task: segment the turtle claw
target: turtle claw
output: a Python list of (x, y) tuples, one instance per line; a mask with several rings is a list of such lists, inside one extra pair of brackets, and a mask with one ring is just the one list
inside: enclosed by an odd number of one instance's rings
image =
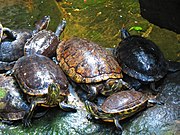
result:
[(31, 122), (32, 121), (27, 118), (25, 118), (24, 120), (23, 118), (23, 122), (22, 120), (24, 127), (31, 127), (32, 126)]

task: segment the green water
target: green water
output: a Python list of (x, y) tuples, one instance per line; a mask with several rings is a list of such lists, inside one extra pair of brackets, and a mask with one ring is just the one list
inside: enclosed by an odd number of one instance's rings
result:
[[(7, 1), (5, 0), (1, 0), (0, 11), (0, 20), (4, 26), (12, 28), (12, 29), (25, 28), (33, 29), (34, 22), (40, 19), (45, 15), (51, 15), (51, 21), (49, 29), (54, 30), (63, 17), (67, 20), (67, 26), (64, 33), (61, 38), (62, 40), (75, 36), (86, 38), (100, 44), (105, 47), (113, 47), (117, 45), (120, 41), (119, 34), (120, 36), (119, 30), (123, 24), (129, 29), (135, 26), (139, 26), (144, 30), (140, 32), (136, 31), (131, 31), (130, 34), (137, 34), (141, 35), (145, 32), (149, 33), (145, 35), (157, 44), (163, 52), (167, 59), (176, 60), (180, 61), (180, 36), (175, 33), (165, 29), (160, 28), (151, 24), (147, 21), (141, 17), (140, 12), (138, 0), (86, 0), (86, 2), (83, 0), (63, 0), (57, 3), (55, 0), (48, 1), (42, 0), (11, 0)], [(151, 30), (147, 32), (147, 30), (151, 27)]]

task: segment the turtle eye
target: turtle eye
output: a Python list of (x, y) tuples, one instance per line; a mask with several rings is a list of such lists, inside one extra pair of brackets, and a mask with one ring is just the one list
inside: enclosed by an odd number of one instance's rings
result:
[(51, 92), (55, 92), (60, 90), (60, 86), (58, 84), (54, 83), (50, 84), (49, 87)]

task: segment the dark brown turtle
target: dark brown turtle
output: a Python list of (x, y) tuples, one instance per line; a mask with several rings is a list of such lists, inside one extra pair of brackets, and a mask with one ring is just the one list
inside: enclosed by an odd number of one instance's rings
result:
[(150, 83), (153, 90), (157, 90), (155, 88), (154, 82), (156, 82), (163, 78), (167, 73), (169, 71), (176, 71), (180, 70), (180, 63), (166, 60), (163, 54), (157, 45), (153, 42), (152, 41), (140, 36), (134, 35), (131, 36), (125, 28), (121, 28), (121, 38), (123, 39), (119, 44), (114, 50), (114, 55), (116, 59), (122, 68), (122, 71), (129, 76), (136, 79), (140, 81), (141, 82), (137, 84), (146, 83)]
[[(15, 121), (22, 120), (24, 117), (26, 113), (30, 108), (30, 104), (28, 104), (24, 96), (24, 95), (19, 87), (16, 82), (14, 78), (10, 76), (5, 76), (4, 74), (0, 74), (0, 120), (5, 123), (9, 124), (13, 124)], [(43, 116), (49, 110), (42, 110), (38, 109), (40, 110), (36, 110), (35, 115), (34, 114), (33, 118), (38, 118)]]
[(61, 42), (58, 46), (57, 51), (57, 59), (59, 62), (59, 64), (62, 69), (69, 77), (72, 80), (76, 83), (80, 85), (83, 89), (89, 93), (89, 99), (92, 100), (95, 98), (98, 93), (100, 93), (107, 96), (117, 91), (122, 89), (123, 86), (129, 88), (128, 84), (122, 80), (121, 68), (112, 55), (108, 53), (105, 49), (94, 43), (86, 40), (84, 39), (77, 38), (73, 38), (66, 41)]
[(29, 104), (24, 100), (23, 95), (19, 92), (21, 91), (19, 87), (16, 84), (15, 80), (11, 76), (7, 76), (7, 77), (1, 74), (0, 75), (0, 119), (3, 121), (9, 122), (17, 120), (23, 119), (24, 116), (26, 112), (29, 108)]
[(60, 42), (59, 37), (63, 31), (66, 25), (66, 21), (64, 20), (62, 20), (62, 21), (58, 26), (55, 33), (49, 30), (47, 30), (45, 29), (35, 33), (26, 43), (24, 47), (24, 54), (26, 55), (39, 54), (49, 57), (51, 57), (55, 56), (57, 46), (59, 43)]
[(91, 102), (86, 100), (85, 103), (86, 110), (90, 113), (92, 117), (94, 117), (102, 119), (103, 121), (110, 122), (114, 122), (117, 128), (121, 131), (122, 131), (122, 128), (119, 122), (119, 120), (122, 120), (127, 118), (133, 115), (147, 107), (151, 104), (164, 104), (153, 99), (151, 99), (146, 95), (140, 92), (133, 90), (127, 90), (129, 91), (124, 91), (118, 92), (113, 94), (108, 97), (107, 98), (101, 106), (97, 106), (97, 105)]
[[(2, 31), (0, 27), (0, 37), (3, 33), (5, 36), (2, 40), (0, 44), (0, 71), (7, 70), (11, 69), (14, 65), (17, 59), (23, 56), (24, 54), (24, 46), (27, 41), (32, 35), (32, 31), (28, 30), (11, 30), (8, 28), (2, 28), (3, 29)], [(34, 33), (35, 33), (40, 30), (46, 28), (49, 22), (49, 17), (45, 16), (44, 18), (37, 23), (36, 24), (36, 28), (33, 32)], [(1, 27), (1, 24), (0, 26)]]
[(70, 111), (75, 111), (76, 109), (72, 106), (65, 103), (67, 99), (68, 93), (69, 95), (68, 83), (67, 79), (65, 75), (58, 65), (57, 65), (49, 58), (45, 56), (35, 54), (33, 55), (24, 56), (18, 59), (12, 70), (12, 73), (14, 77), (15, 77), (23, 92), (27, 95), (27, 99), (30, 104), (30, 108), (27, 113), (25, 117), (23, 123), (24, 121), (25, 126), (29, 126), (31, 121), (32, 116), (36, 107), (37, 106), (52, 107), (57, 106), (59, 105), (63, 110)]

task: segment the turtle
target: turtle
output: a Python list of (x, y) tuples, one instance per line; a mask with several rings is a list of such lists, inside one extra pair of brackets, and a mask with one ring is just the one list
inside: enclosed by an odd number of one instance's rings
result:
[(57, 61), (59, 61), (59, 64), (62, 69), (74, 84), (76, 84), (79, 86), (88, 93), (88, 98), (89, 100), (93, 100), (95, 99), (97, 94), (100, 93), (106, 96), (107, 96), (113, 93), (122, 89), (128, 89), (132, 87), (127, 83), (122, 80), (123, 77), (121, 73), (121, 68), (117, 62), (111, 54), (105, 49), (99, 45), (93, 42), (83, 39), (76, 37), (74, 37), (66, 41), (63, 41), (58, 45), (57, 50)]
[[(0, 120), (3, 122), (8, 124), (12, 124), (16, 121), (21, 120), (24, 118), (26, 111), (30, 109), (30, 105), (27, 102), (16, 81), (12, 76), (5, 76), (4, 74), (0, 74)], [(47, 110), (46, 110), (42, 112), (36, 110), (36, 112), (34, 116), (32, 117), (37, 118), (41, 117), (46, 114)]]
[[(24, 45), (27, 41), (32, 35), (34, 33), (42, 29), (44, 29), (46, 28), (48, 23), (49, 23), (49, 17), (45, 16), (44, 18), (37, 23), (36, 22), (36, 27), (34, 31), (22, 29), (23, 30), (11, 30), (8, 28), (1, 28), (1, 24), (0, 26), (0, 36), (2, 35), (1, 32), (5, 33), (6, 36), (3, 39), (0, 44), (0, 71), (6, 71), (11, 69), (14, 65), (18, 58), (22, 57), (24, 54)], [(1, 36), (0, 38), (2, 38)]]
[[(162, 79), (168, 72), (168, 71), (172, 71), (174, 72), (180, 70), (180, 63), (178, 62), (170, 61), (166, 60), (163, 54), (157, 45), (152, 41), (146, 38), (136, 35), (130, 35), (128, 31), (123, 27), (121, 30), (121, 36), (122, 40), (117, 47), (114, 48), (113, 53), (114, 56), (122, 68), (123, 73), (124, 73), (129, 76), (127, 77), (130, 81), (133, 78), (134, 88), (139, 89), (141, 84), (150, 84), (151, 89), (155, 91), (157, 91), (154, 83)], [(138, 83), (134, 83), (136, 81)]]
[(35, 54), (35, 53), (44, 55), (48, 57), (52, 57), (55, 56), (57, 46), (59, 43), (60, 42), (59, 37), (63, 31), (66, 25), (66, 21), (64, 20), (62, 20), (62, 21), (58, 26), (55, 33), (49, 30), (45, 29), (39, 31), (34, 34), (33, 35), (25, 44), (24, 49), (24, 54), (26, 55), (30, 55)]
[(97, 105), (93, 102), (86, 100), (85, 102), (85, 106), (87, 111), (91, 116), (93, 118), (98, 118), (106, 122), (114, 122), (115, 124), (115, 125), (120, 132), (122, 132), (122, 127), (119, 122), (119, 121), (127, 118), (132, 116), (146, 108), (151, 106), (154, 104), (164, 105), (163, 104), (163, 102), (158, 101), (153, 97), (150, 98), (148, 95), (138, 91), (133, 90), (135, 89), (130, 89), (132, 90), (121, 91), (113, 94), (106, 98), (102, 105), (99, 106)]
[(18, 59), (12, 70), (11, 70), (6, 74), (14, 76), (18, 83), (22, 91), (26, 96), (27, 101), (30, 103), (30, 108), (27, 112), (23, 120), (24, 127), (25, 126), (31, 126), (31, 119), (33, 115), (35, 108), (39, 106), (46, 107), (54, 107), (59, 105), (61, 109), (65, 110), (66, 111), (76, 111), (76, 107), (73, 106), (66, 103), (67, 101), (67, 96), (69, 95), (68, 82), (68, 81), (64, 73), (59, 67), (58, 65), (54, 63), (51, 59), (45, 56), (36, 54), (32, 54), (34, 55), (27, 55), (22, 57)]
[(0, 118), (3, 122), (4, 121), (11, 123), (13, 121), (23, 119), (24, 116), (26, 112), (29, 108), (29, 106), (25, 99), (24, 101), (23, 95), (20, 92), (20, 88), (17, 86), (15, 81), (13, 77), (9, 76), (7, 76), (7, 77), (2, 74), (0, 74)]

